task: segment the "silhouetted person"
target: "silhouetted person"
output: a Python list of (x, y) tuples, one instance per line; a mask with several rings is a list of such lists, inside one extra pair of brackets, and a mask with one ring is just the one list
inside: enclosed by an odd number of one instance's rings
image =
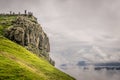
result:
[(10, 11), (10, 16), (12, 13), (12, 11)]
[(25, 10), (25, 15), (27, 15), (27, 10)]

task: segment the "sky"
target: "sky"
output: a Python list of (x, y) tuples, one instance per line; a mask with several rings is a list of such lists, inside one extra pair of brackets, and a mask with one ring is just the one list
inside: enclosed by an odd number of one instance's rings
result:
[[(26, 10), (33, 12), (34, 16), (36, 16), (43, 29), (47, 34), (50, 40), (51, 51), (50, 54), (53, 59), (56, 63), (56, 67), (64, 71), (66, 71), (62, 68), (64, 64), (65, 65), (66, 65), (67, 73), (72, 73), (68, 70), (71, 70), (71, 68), (75, 68), (79, 65), (76, 65), (81, 61), (85, 61), (89, 63), (113, 62), (119, 62), (120, 60), (120, 9), (120, 0), (0, 0), (0, 12), (3, 13), (10, 12), (8, 11), (13, 11), (17, 13), (19, 12), (23, 13), (25, 9)], [(73, 76), (77, 74), (72, 74)]]

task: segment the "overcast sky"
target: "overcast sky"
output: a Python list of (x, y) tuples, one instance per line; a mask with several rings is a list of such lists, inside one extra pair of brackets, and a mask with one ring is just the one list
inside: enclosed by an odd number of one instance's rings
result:
[(11, 11), (18, 12), (24, 12), (24, 10), (32, 11), (36, 17), (37, 17), (40, 24), (42, 25), (43, 29), (47, 34), (49, 36), (51, 48), (51, 57), (55, 60), (57, 68), (61, 68), (61, 65), (64, 64), (77, 66), (76, 64), (80, 61), (86, 61), (95, 63), (98, 62), (119, 62), (120, 60), (120, 0), (0, 0), (0, 12), (7, 12)]

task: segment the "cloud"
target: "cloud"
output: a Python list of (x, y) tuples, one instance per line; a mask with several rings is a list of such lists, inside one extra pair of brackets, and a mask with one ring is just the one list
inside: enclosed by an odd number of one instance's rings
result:
[[(113, 61), (119, 61), (120, 59), (120, 30), (120, 21), (120, 0), (33, 0), (1, 0), (0, 3), (0, 12), (6, 12), (13, 11), (17, 13), (18, 12), (24, 12), (24, 10), (32, 11), (34, 14), (38, 19), (38, 20), (41, 24), (44, 30), (47, 34), (49, 36), (51, 48), (51, 57), (55, 60), (56, 64), (56, 67), (59, 68), (61, 64), (66, 64), (70, 67), (72, 64), (72, 68), (69, 68), (68, 71), (70, 74), (69, 70), (76, 68), (76, 64), (80, 61), (88, 61), (93, 62), (98, 61), (96, 62)], [(74, 74), (71, 75), (76, 75), (78, 71), (80, 70), (76, 69)]]
[[(120, 74), (119, 70), (106, 70), (104, 69), (99, 71), (95, 71), (93, 67), (89, 67), (89, 69), (88, 70), (84, 70), (83, 67), (79, 67), (74, 65), (71, 65), (71, 66), (63, 68), (61, 70), (68, 73), (74, 77), (78, 80), (119, 80), (120, 78), (119, 74)], [(76, 75), (75, 73), (76, 71)]]

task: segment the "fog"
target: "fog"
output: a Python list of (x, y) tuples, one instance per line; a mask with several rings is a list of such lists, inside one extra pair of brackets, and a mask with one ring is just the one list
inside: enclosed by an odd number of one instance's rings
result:
[[(69, 69), (64, 68), (60, 69), (63, 70), (63, 71), (68, 73), (73, 76), (78, 80), (120, 80), (120, 76), (118, 75), (120, 75), (120, 71), (118, 70), (108, 70), (104, 69), (102, 70), (94, 70), (93, 67), (89, 68), (89, 70), (84, 70), (84, 69), (80, 67), (76, 67), (75, 69), (75, 67), (71, 67), (71, 68), (69, 66)], [(69, 70), (71, 69), (71, 71)]]
[[(25, 10), (33, 12), (34, 16), (37, 17), (38, 21), (42, 26), (43, 30), (47, 33), (48, 37), (49, 37), (51, 50), (50, 55), (52, 58), (56, 63), (55, 67), (62, 70), (61, 65), (63, 64), (67, 65), (67, 67), (64, 71), (73, 76), (79, 80), (108, 80), (120, 80), (120, 77), (118, 76), (118, 72), (112, 75), (112, 77), (106, 74), (107, 73), (111, 73), (113, 72), (101, 71), (103, 72), (87, 71), (81, 71), (76, 64), (81, 61), (85, 61), (94, 63), (105, 62), (119, 62), (120, 60), (120, 0), (0, 0), (0, 11), (1, 13), (5, 13), (11, 11), (18, 13), (19, 12), (23, 13), (24, 11)], [(68, 68), (71, 67), (73, 68)], [(103, 78), (105, 79), (100, 79)]]

